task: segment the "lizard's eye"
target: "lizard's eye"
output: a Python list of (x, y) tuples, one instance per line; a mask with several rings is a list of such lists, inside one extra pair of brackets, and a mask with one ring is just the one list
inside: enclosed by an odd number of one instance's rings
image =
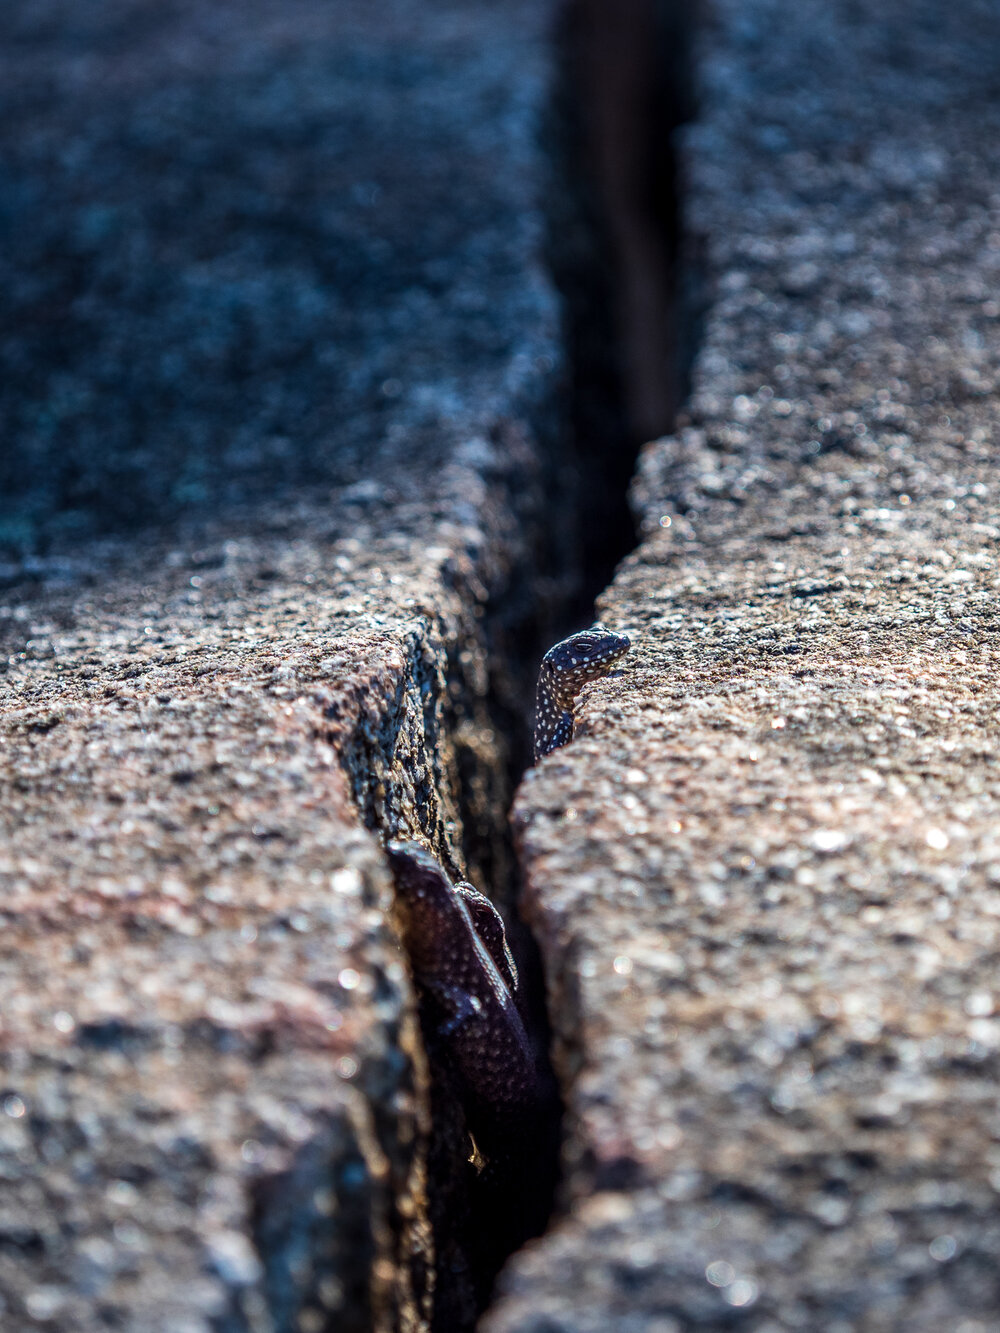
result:
[(631, 646), (628, 636), (616, 634), (600, 625), (591, 630), (582, 632), (573, 637), (570, 659), (567, 665), (573, 667), (583, 667), (592, 666), (622, 656)]

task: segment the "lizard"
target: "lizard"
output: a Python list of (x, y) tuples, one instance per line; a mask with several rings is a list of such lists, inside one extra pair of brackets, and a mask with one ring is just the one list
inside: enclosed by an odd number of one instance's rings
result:
[(395, 882), (397, 907), (404, 943), (434, 1039), (446, 1053), (450, 1067), (457, 1074), (469, 1129), (485, 1159), (507, 1153), (527, 1124), (544, 1110), (547, 1092), (517, 1001), (518, 974), (507, 944), (503, 920), (490, 901), (465, 881), (455, 884), (432, 854), (416, 842), (393, 840), (386, 847)]
[(554, 645), (543, 657), (537, 684), (534, 737), (534, 762), (572, 740), (574, 724), (573, 710), (576, 697), (585, 684), (608, 674), (632, 646), (628, 635), (613, 632), (599, 622), (588, 629), (574, 634)]

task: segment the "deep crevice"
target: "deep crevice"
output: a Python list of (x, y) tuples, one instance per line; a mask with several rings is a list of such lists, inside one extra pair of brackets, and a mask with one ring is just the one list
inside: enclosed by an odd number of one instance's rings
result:
[[(576, 0), (565, 12), (559, 37), (562, 63), (547, 130), (555, 180), (548, 200), (549, 262), (563, 302), (571, 391), (567, 439), (551, 442), (547, 502), (564, 542), (550, 540), (534, 574), (549, 595), (537, 598), (535, 610), (491, 647), (491, 669), (505, 678), (502, 698), (520, 697), (522, 743), (511, 748), (506, 786), (511, 798), (530, 760), (530, 734), (523, 720), (530, 718), (539, 657), (555, 640), (592, 622), (594, 602), (638, 539), (628, 503), (628, 491), (642, 443), (672, 430), (679, 406), (687, 394), (698, 318), (699, 288), (690, 252), (682, 266), (681, 185), (674, 131), (694, 113), (689, 50), (695, 7), (672, 0), (629, 0), (609, 7), (604, 0)], [(538, 1039), (548, 1047), (550, 1036), (543, 965), (537, 943), (517, 914), (518, 873), (505, 802), (498, 827), (504, 873), (482, 886), (507, 911)], [(521, 1239), (543, 1232), (552, 1215), (558, 1184), (559, 1133), (553, 1132), (550, 1172), (537, 1182), (535, 1221)], [(493, 719), (509, 736), (517, 724), (508, 704)], [(473, 812), (464, 809), (465, 827), (475, 827)]]
[[(502, 486), (528, 537), (521, 567), (507, 573), (502, 592), (489, 603), (474, 652), (485, 648), (491, 684), (485, 701), (471, 686), (459, 647), (446, 665), (446, 714), (440, 725), (453, 747), (465, 867), (457, 866), (440, 828), (424, 830), (450, 873), (464, 869), (504, 912), (526, 995), (525, 1007), (547, 1061), (549, 1030), (541, 954), (517, 912), (518, 868), (507, 822), (511, 798), (530, 759), (530, 730), (535, 676), (541, 654), (556, 640), (592, 621), (594, 601), (637, 540), (627, 496), (641, 444), (670, 431), (686, 389), (693, 342), (692, 284), (680, 266), (680, 194), (673, 132), (692, 112), (688, 51), (693, 9), (674, 0), (577, 0), (566, 9), (558, 42), (563, 61), (545, 133), (554, 180), (548, 197), (549, 263), (563, 301), (570, 393), (561, 428), (552, 411), (533, 424), (542, 446), (544, 476), (527, 482), (512, 469)], [(489, 1300), (494, 1277), (507, 1256), (549, 1223), (558, 1185), (559, 1125), (545, 1127), (546, 1157), (524, 1185), (523, 1209), (498, 1195), (462, 1154), (467, 1140), (459, 1100), (445, 1063), (434, 1061), (434, 1033), (428, 1028), (424, 1037), (432, 1058), (434, 1137), (429, 1153), (438, 1264), (434, 1329), (441, 1333), (469, 1330)], [(507, 739), (499, 747), (479, 744), (484, 731)], [(522, 486), (538, 492), (526, 502)]]
[(576, 0), (567, 9), (561, 36), (564, 61), (555, 114), (564, 131), (550, 216), (550, 263), (566, 307), (565, 342), (571, 358), (573, 451), (579, 475), (576, 504), (581, 541), (575, 562), (576, 586), (558, 629), (562, 634), (590, 622), (594, 600), (612, 579), (616, 565), (636, 545), (636, 531), (628, 503), (628, 491), (642, 444), (672, 431), (679, 406), (687, 394), (697, 310), (697, 284), (691, 282), (691, 255), (681, 256), (681, 182), (675, 130), (693, 115), (690, 45), (697, 5), (676, 0)]

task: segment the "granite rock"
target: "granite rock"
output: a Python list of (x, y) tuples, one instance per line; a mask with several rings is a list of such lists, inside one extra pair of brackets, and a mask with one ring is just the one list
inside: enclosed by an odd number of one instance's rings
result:
[(689, 229), (704, 238), (709, 301), (690, 400), (674, 435), (647, 445), (633, 492), (645, 538), (598, 603), (602, 619), (634, 640), (620, 677), (587, 688), (579, 739), (528, 774), (515, 807), (529, 912), (548, 968), (557, 1057), (568, 1104), (563, 1207), (549, 1234), (509, 1264), (488, 1333), (640, 1333), (695, 1329), (990, 1330), (1000, 1329), (1000, 1156), (998, 1150), (1000, 855), (996, 750), (1000, 506), (995, 461), (1000, 354), (998, 161), (1000, 28), (995, 5), (714, 2), (698, 33), (700, 112), (685, 141)]
[(451, 867), (476, 873), (495, 855), (509, 743), (486, 704), (491, 691), (516, 715), (520, 696), (495, 665), (506, 637), (533, 615), (535, 566), (552, 526), (545, 492), (561, 424), (559, 303), (542, 265), (547, 157), (538, 135), (549, 106), (548, 6), (516, 5), (496, 13), (456, 0), (431, 4), (146, 4), (109, 0), (81, 7), (61, 1), (21, 5), (0, 15), (5, 193), (2, 215), (0, 577), (0, 1322), (5, 1328), (169, 1332), (460, 1328), (471, 1321), (471, 1288), (457, 1236), (442, 1231), (427, 1179), (435, 1152), (428, 1074), (378, 834), (420, 837)]

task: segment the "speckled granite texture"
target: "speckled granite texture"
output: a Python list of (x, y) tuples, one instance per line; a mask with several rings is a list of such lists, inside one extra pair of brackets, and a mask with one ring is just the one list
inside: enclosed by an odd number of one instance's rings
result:
[(701, 112), (686, 141), (690, 228), (705, 236), (710, 302), (688, 410), (675, 435), (647, 447), (634, 495), (646, 538), (598, 605), (603, 618), (635, 642), (620, 678), (587, 689), (581, 738), (530, 773), (516, 805), (529, 908), (550, 972), (557, 1052), (569, 1104), (562, 1220), (507, 1268), (488, 1333), (669, 1333), (720, 1329), (994, 1333), (1000, 1326), (1000, 785), (996, 765), (1000, 503), (996, 462), (1000, 407), (1000, 10), (988, 3), (713, 0), (699, 36)]
[[(546, 160), (537, 135), (550, 96), (546, 5), (289, 3), (31, 2), (0, 14), (0, 149), (5, 175), (0, 252), (0, 548), (0, 1327), (85, 1333), (314, 1333), (466, 1326), (471, 1298), (458, 1247), (435, 1259), (428, 1199), (428, 1090), (408, 975), (390, 919), (390, 884), (371, 829), (426, 838), (449, 865), (462, 862), (463, 810), (486, 817), (507, 745), (487, 713), (488, 639), (525, 614), (542, 534), (544, 439), (558, 420), (558, 305), (541, 263)], [(434, 1264), (450, 1266), (453, 1306), (442, 1312)]]
[(0, 457), (0, 549), (35, 551), (48, 541), (199, 512), (293, 487), (365, 480), (374, 445), (382, 458), (412, 459), (418, 443), (427, 469), (439, 464), (451, 441), (477, 431), (513, 395), (535, 391), (538, 358), (551, 357), (550, 297), (537, 252), (542, 224), (535, 200), (546, 175), (533, 140), (548, 72), (544, 35), (550, 6), (513, 5), (495, 16), (458, 0), (317, 3), (313, 0), (167, 0), (154, 6), (143, 0), (25, 0), (0, 12), (0, 157), (5, 183), (0, 219), (0, 402), (5, 446)]

